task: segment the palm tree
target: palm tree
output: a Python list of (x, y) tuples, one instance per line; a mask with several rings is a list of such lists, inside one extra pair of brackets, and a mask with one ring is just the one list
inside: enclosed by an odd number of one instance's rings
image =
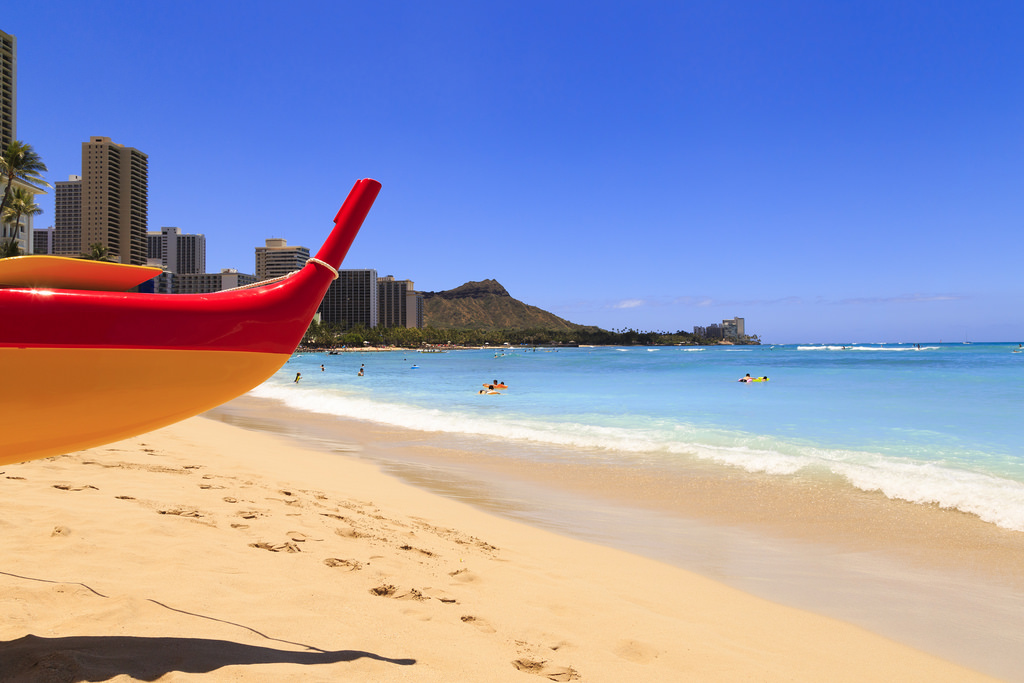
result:
[(20, 233), (20, 223), (22, 216), (35, 216), (42, 213), (43, 209), (34, 202), (34, 195), (26, 189), (18, 187), (13, 189), (7, 204), (0, 215), (2, 222), (12, 226), (13, 230), (13, 239), (17, 240)]
[(47, 187), (53, 187), (39, 175), (47, 171), (47, 167), (39, 156), (30, 145), (21, 141), (15, 140), (10, 142), (6, 149), (0, 155), (0, 175), (6, 176), (6, 182), (3, 198), (0, 202), (0, 215), (8, 204), (12, 190), (12, 185), (15, 179), (33, 186), (45, 185)]
[(0, 242), (0, 259), (12, 257), (21, 256), (21, 247), (16, 238), (8, 238)]
[(103, 261), (108, 261), (108, 247), (98, 242), (90, 244), (90, 252), (81, 254), (80, 258), (88, 260)]

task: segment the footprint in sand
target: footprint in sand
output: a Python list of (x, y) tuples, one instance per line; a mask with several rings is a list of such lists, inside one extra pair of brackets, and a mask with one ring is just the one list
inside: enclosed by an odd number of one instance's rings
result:
[(571, 667), (563, 667), (550, 665), (543, 661), (537, 661), (526, 659), (517, 659), (512, 662), (513, 666), (517, 669), (524, 672), (541, 676), (554, 681), (569, 681), (576, 680), (580, 678), (579, 674)]
[(467, 583), (474, 583), (480, 580), (480, 576), (467, 569), (463, 568), (449, 573), (449, 575), (457, 582), (466, 584)]
[(369, 590), (370, 593), (379, 597), (390, 597), (399, 600), (405, 600), (424, 601), (429, 599), (420, 590), (413, 588), (402, 590), (391, 584), (383, 584)]
[(258, 542), (249, 544), (250, 547), (267, 550), (273, 552), (280, 552), (297, 553), (302, 551), (297, 544), (292, 542), (288, 542), (279, 544), (273, 544), (265, 542)]
[(338, 558), (327, 558), (322, 562), (329, 567), (343, 568), (349, 571), (353, 571), (360, 570), (362, 566), (357, 560), (349, 560)]
[(166, 510), (158, 510), (159, 514), (164, 515), (171, 515), (194, 518), (201, 518), (205, 516), (198, 511), (193, 509), (170, 509)]
[(487, 621), (471, 615), (464, 615), (460, 618), (462, 622), (472, 625), (484, 633), (495, 633), (496, 631)]

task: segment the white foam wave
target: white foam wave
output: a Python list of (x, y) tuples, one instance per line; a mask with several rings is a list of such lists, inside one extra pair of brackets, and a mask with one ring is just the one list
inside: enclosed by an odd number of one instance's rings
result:
[(986, 474), (945, 467), (932, 463), (902, 462), (878, 456), (873, 462), (839, 464), (833, 465), (833, 471), (843, 476), (856, 487), (868, 491), (879, 491), (888, 497), (920, 504), (932, 504), (977, 515), (981, 519), (1011, 530), (1024, 531), (1024, 484)]
[(655, 459), (660, 462), (677, 457), (695, 457), (737, 467), (749, 472), (791, 476), (804, 470), (825, 469), (842, 477), (854, 487), (868, 491), (879, 491), (890, 498), (960, 510), (1010, 530), (1024, 531), (1024, 483), (938, 464), (888, 457), (873, 453), (820, 448), (747, 434), (694, 428), (686, 425), (661, 423), (640, 427), (613, 427), (571, 422), (551, 422), (513, 416), (473, 415), (400, 404), (392, 404), (336, 391), (300, 388), (267, 382), (252, 391), (252, 395), (280, 400), (294, 409), (375, 422), (415, 430), (551, 445), (584, 450), (592, 457), (595, 452), (606, 452), (611, 457), (631, 457), (634, 463)]
[(915, 351), (936, 350), (941, 347), (935, 346), (925, 346), (921, 347), (911, 346), (885, 346), (839, 345), (815, 345), (813, 346), (797, 346), (797, 350), (802, 351), (873, 351), (890, 352)]

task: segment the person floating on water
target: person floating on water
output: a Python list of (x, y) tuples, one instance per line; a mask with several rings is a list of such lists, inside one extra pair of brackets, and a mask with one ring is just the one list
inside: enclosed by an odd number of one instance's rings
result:
[(364, 366), (362, 363), (358, 371), (357, 376), (361, 376), (360, 377), (364, 376)]
[(739, 379), (738, 381), (741, 382), (750, 382), (754, 380), (748, 372), (744, 377)]
[(323, 364), (321, 364), (320, 368), (323, 373), (325, 370), (325, 368)]
[(298, 383), (300, 381), (301, 377), (301, 373), (296, 373), (296, 376), (294, 380), (294, 383)]

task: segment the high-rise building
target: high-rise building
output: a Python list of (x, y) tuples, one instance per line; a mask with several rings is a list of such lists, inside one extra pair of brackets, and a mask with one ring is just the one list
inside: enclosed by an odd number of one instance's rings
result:
[(107, 247), (108, 257), (119, 262), (137, 265), (145, 264), (147, 257), (148, 185), (148, 156), (136, 149), (112, 142), (109, 137), (93, 136), (88, 142), (82, 143), (81, 252), (88, 252), (94, 243)]
[(0, 30), (0, 144), (4, 150), (16, 137), (17, 91), (17, 42), (15, 37)]
[(406, 293), (414, 288), (411, 280), (397, 280), (391, 275), (377, 278), (378, 296), (378, 325), (385, 328), (394, 327), (406, 327), (407, 316)]
[(745, 323), (744, 318), (740, 318), (736, 318), (723, 320), (721, 326), (723, 330), (723, 335), (725, 338), (738, 339), (745, 336)]
[(340, 324), (346, 329), (358, 326), (373, 328), (377, 326), (379, 318), (378, 311), (378, 295), (377, 272), (373, 268), (359, 270), (339, 270), (339, 277), (332, 282), (318, 310), (322, 322)]
[(422, 294), (414, 291), (414, 283), (410, 280), (396, 280), (392, 275), (378, 278), (378, 324), (382, 327), (398, 327), (417, 328), (422, 327)]
[(265, 247), (257, 247), (255, 251), (255, 275), (259, 281), (285, 276), (294, 271), (301, 270), (305, 265), (310, 256), (310, 252), (307, 247), (297, 246), (288, 246), (285, 239), (277, 238), (265, 239)]
[(68, 181), (59, 181), (54, 184), (55, 189), (54, 220), (54, 235), (53, 254), (78, 257), (82, 252), (81, 236), (82, 222), (81, 218), (82, 204), (81, 196), (82, 190), (82, 179), (80, 175), (70, 175)]
[(53, 254), (53, 244), (55, 232), (55, 228), (53, 226), (43, 229), (33, 229), (33, 244), (31, 254)]
[[(3, 150), (16, 138), (17, 125), (17, 41), (15, 37), (0, 30), (0, 145)], [(14, 238), (23, 252), (29, 254), (33, 253), (33, 216), (22, 216), (18, 225), (9, 225), (0, 223), (0, 239)], [(43, 192), (29, 184), (15, 180), (14, 186), (28, 191), (35, 195)], [(6, 184), (6, 177), (0, 174), (0, 179)]]
[(424, 298), (422, 292), (408, 291), (406, 295), (407, 319), (406, 327), (423, 329), (424, 321)]
[(258, 281), (254, 275), (241, 273), (234, 269), (226, 268), (217, 273), (192, 273), (180, 274), (175, 277), (175, 294), (194, 294), (211, 293), (253, 284)]
[(149, 260), (159, 260), (160, 265), (177, 274), (193, 274), (206, 273), (206, 242), (205, 235), (199, 234), (182, 234), (178, 227), (162, 227), (160, 232), (147, 232), (147, 254)]

